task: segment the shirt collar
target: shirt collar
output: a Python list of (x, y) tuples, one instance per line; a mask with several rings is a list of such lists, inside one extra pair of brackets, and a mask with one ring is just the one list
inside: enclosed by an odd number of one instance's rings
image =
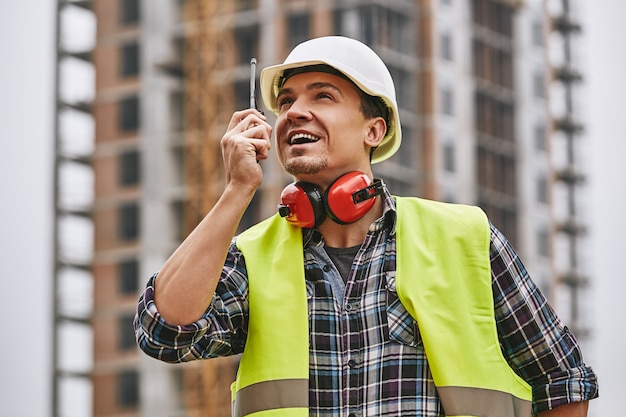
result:
[(386, 229), (390, 231), (390, 235), (395, 235), (397, 213), (396, 208), (396, 201), (393, 195), (389, 191), (383, 180), (383, 187), (384, 191), (382, 195), (383, 207), (383, 213), (381, 217), (372, 223), (370, 227), (370, 232), (374, 232)]

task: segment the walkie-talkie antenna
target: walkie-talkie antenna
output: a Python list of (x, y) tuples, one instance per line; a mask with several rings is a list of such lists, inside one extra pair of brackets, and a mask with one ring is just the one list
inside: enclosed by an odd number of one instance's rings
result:
[(252, 58), (250, 62), (250, 93), (249, 104), (250, 108), (257, 109), (256, 102), (255, 94), (256, 86), (256, 65), (257, 63), (256, 58)]

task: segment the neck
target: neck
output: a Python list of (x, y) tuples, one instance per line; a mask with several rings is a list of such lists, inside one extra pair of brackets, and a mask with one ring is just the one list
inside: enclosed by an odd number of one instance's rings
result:
[(367, 213), (367, 214), (356, 222), (345, 225), (338, 224), (327, 218), (317, 229), (322, 235), (326, 244), (332, 247), (339, 248), (343, 248), (356, 246), (362, 244), (369, 230), (370, 225), (381, 216), (383, 210), (381, 197), (376, 197), (376, 203)]

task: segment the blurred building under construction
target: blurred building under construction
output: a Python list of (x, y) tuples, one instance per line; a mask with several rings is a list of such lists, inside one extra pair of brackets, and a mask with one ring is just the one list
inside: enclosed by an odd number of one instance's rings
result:
[[(577, 69), (576, 42), (581, 30), (576, 20), (576, 7), (567, 0), (226, 0), (58, 0), (55, 205), (53, 416), (163, 416), (230, 416), (229, 387), (236, 373), (237, 357), (171, 366), (144, 356), (136, 347), (131, 325), (138, 295), (146, 282), (216, 201), (224, 182), (219, 142), (232, 112), (249, 106), (249, 59), (256, 56), (260, 68), (282, 61), (295, 44), (312, 37), (335, 34), (357, 38), (374, 48), (388, 65), (396, 82), (404, 140), (399, 154), (374, 168), (395, 194), (480, 205), (517, 248), (533, 277), (583, 343), (590, 338), (583, 300), (588, 266), (581, 255), (585, 250), (584, 169), (580, 151), (583, 129), (576, 105), (576, 88), (582, 78)], [(262, 162), (265, 180), (243, 219), (243, 228), (275, 213), (280, 191), (289, 180), (274, 157)], [(74, 67), (91, 74), (91, 94), (73, 96), (69, 87), (81, 81), (70, 74)], [(86, 25), (94, 29), (71, 32), (71, 25)], [(76, 36), (92, 37), (84, 44), (76, 43)], [(91, 353), (79, 361), (81, 348)], [(74, 178), (87, 178), (77, 186)]]

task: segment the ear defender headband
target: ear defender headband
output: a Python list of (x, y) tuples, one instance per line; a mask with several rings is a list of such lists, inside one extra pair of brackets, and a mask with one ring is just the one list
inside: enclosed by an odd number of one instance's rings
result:
[(339, 177), (329, 186), (324, 195), (315, 184), (304, 182), (297, 182), (289, 185), (281, 192), (281, 203), (279, 207), (279, 214), (292, 224), (304, 228), (313, 228), (319, 226), (327, 217), (339, 224), (347, 224), (355, 222), (364, 216), (375, 204), (375, 197), (382, 194), (384, 187), (380, 178), (372, 182), (368, 176), (361, 172), (353, 171)]

